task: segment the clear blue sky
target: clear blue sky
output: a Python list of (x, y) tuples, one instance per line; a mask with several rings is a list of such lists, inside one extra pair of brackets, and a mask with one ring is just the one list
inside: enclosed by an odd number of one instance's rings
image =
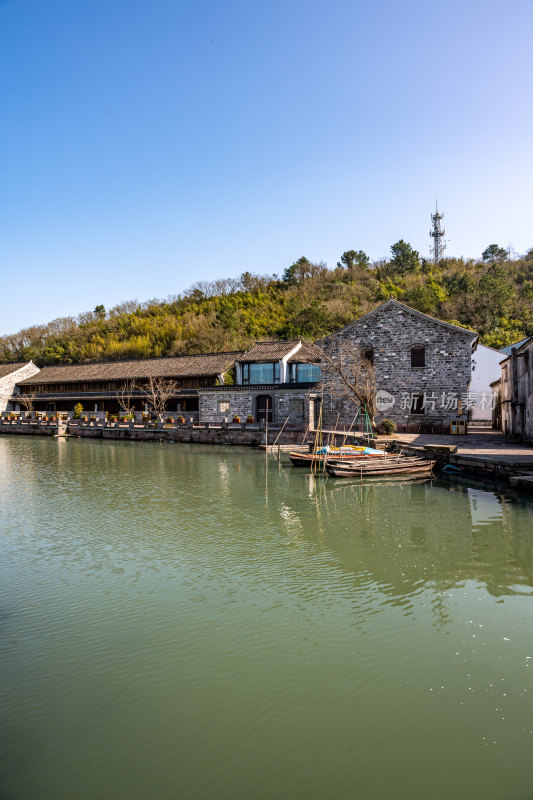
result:
[(497, 242), (521, 252), (533, 246), (532, 188), (533, 184), (533, 0), (450, 0), (446, 3), (336, 0), (303, 2), (239, 0), (0, 0), (0, 91), (2, 114), (0, 137), (0, 334), (123, 300), (176, 294), (198, 280), (237, 275), (244, 271), (279, 273), (299, 255), (333, 265), (345, 249), (364, 249), (373, 259), (388, 255), (390, 245), (402, 237), (428, 255), (430, 215), (436, 194), (445, 216), (450, 255), (478, 256), (488, 243)]

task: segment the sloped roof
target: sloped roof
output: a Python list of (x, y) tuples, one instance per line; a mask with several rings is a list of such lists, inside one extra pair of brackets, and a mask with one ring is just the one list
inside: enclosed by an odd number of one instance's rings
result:
[(302, 342), (301, 348), (293, 355), (289, 359), (289, 363), (316, 363), (320, 356), (319, 348), (311, 342)]
[(378, 312), (387, 308), (396, 308), (407, 311), (411, 314), (440, 325), (459, 333), (466, 335), (473, 341), (477, 341), (478, 337), (477, 333), (471, 330), (449, 323), (443, 321), (415, 309), (393, 298), (389, 299), (372, 310), (365, 315), (353, 321), (343, 328), (325, 337), (319, 341), (324, 341), (350, 328), (354, 325), (368, 319)]
[(20, 382), (19, 385), (101, 381), (112, 380), (145, 379), (152, 377), (175, 378), (213, 376), (223, 374), (243, 352), (233, 352), (134, 360), (107, 362), (95, 362), (76, 365), (68, 365), (43, 367), (39, 373), (32, 377)]
[(21, 369), (29, 364), (29, 362), (24, 362), (20, 363), (0, 363), (0, 379)]
[(500, 351), (506, 355), (510, 355), (512, 349), (517, 349), (521, 348), (524, 344), (528, 342), (530, 337), (527, 337), (517, 342), (512, 344), (501, 348)]
[(240, 357), (235, 359), (236, 361), (247, 362), (269, 362), (278, 361), (286, 356), (299, 344), (299, 340), (293, 341), (282, 341), (276, 340), (274, 341), (263, 341), (257, 342), (247, 351)]

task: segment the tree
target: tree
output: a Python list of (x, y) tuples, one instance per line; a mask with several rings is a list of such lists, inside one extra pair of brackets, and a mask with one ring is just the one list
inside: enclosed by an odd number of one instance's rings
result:
[(338, 261), (336, 266), (345, 268), (348, 270), (352, 270), (357, 266), (367, 268), (371, 261), (364, 251), (360, 250), (358, 251), (350, 250), (344, 252), (339, 263)]
[(141, 390), (147, 399), (156, 415), (160, 417), (164, 414), (168, 401), (175, 395), (178, 390), (178, 385), (175, 381), (159, 377), (150, 377), (146, 385)]
[(366, 409), (373, 426), (375, 416), (377, 412), (376, 395), (377, 390), (374, 366), (367, 357), (368, 351), (361, 350), (354, 342), (342, 341), (330, 356), (326, 346), (313, 345), (315, 362), (322, 370), (322, 383), (326, 392), (332, 396), (351, 401), (362, 410)]
[(389, 263), (394, 273), (404, 275), (415, 272), (420, 271), (420, 257), (418, 251), (414, 250), (410, 244), (401, 239), (391, 247), (392, 258)]
[(508, 278), (505, 267), (497, 263), (493, 263), (479, 282), (479, 302), (487, 305), (494, 314), (505, 312), (512, 300), (514, 295), (514, 290), (512, 285)]
[(310, 270), (311, 264), (306, 257), (303, 256), (284, 270), (282, 281), (288, 285), (295, 285), (299, 283), (310, 274)]
[(104, 305), (97, 305), (94, 310), (94, 313), (98, 318), (103, 319), (105, 318), (105, 313), (106, 313)]
[(494, 263), (503, 260), (507, 258), (507, 251), (496, 243), (490, 245), (483, 251), (482, 256), (482, 260), (485, 262)]
[(134, 412), (134, 408), (132, 402), (132, 398), (137, 387), (134, 379), (127, 379), (117, 393), (117, 397), (120, 408), (123, 410), (126, 416), (131, 416)]
[(17, 397), (17, 402), (24, 407), (29, 414), (33, 412), (35, 397), (35, 392), (32, 391), (21, 394)]

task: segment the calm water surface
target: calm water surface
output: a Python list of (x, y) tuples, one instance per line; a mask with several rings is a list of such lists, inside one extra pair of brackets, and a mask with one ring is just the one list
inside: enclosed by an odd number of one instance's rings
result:
[(164, 800), (172, 798), (319, 798), (532, 800), (533, 792), (533, 503), (465, 486), (438, 484), (363, 486), (330, 480), (314, 482), (311, 476), (244, 449), (0, 437), (0, 800)]

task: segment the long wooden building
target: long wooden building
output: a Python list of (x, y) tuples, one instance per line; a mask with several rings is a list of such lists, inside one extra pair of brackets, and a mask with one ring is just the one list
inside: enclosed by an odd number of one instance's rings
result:
[(29, 398), (35, 411), (57, 412), (72, 412), (76, 404), (81, 403), (84, 411), (117, 413), (121, 412), (121, 399), (127, 394), (130, 407), (138, 412), (150, 405), (149, 388), (150, 379), (163, 379), (173, 383), (175, 390), (169, 398), (166, 410), (194, 414), (198, 413), (198, 392), (200, 388), (224, 384), (225, 374), (243, 354), (239, 351), (233, 352), (109, 362), (96, 362), (73, 365), (51, 366), (44, 367), (35, 375), (18, 383), (19, 396), (12, 396), (12, 404), (23, 404)]

